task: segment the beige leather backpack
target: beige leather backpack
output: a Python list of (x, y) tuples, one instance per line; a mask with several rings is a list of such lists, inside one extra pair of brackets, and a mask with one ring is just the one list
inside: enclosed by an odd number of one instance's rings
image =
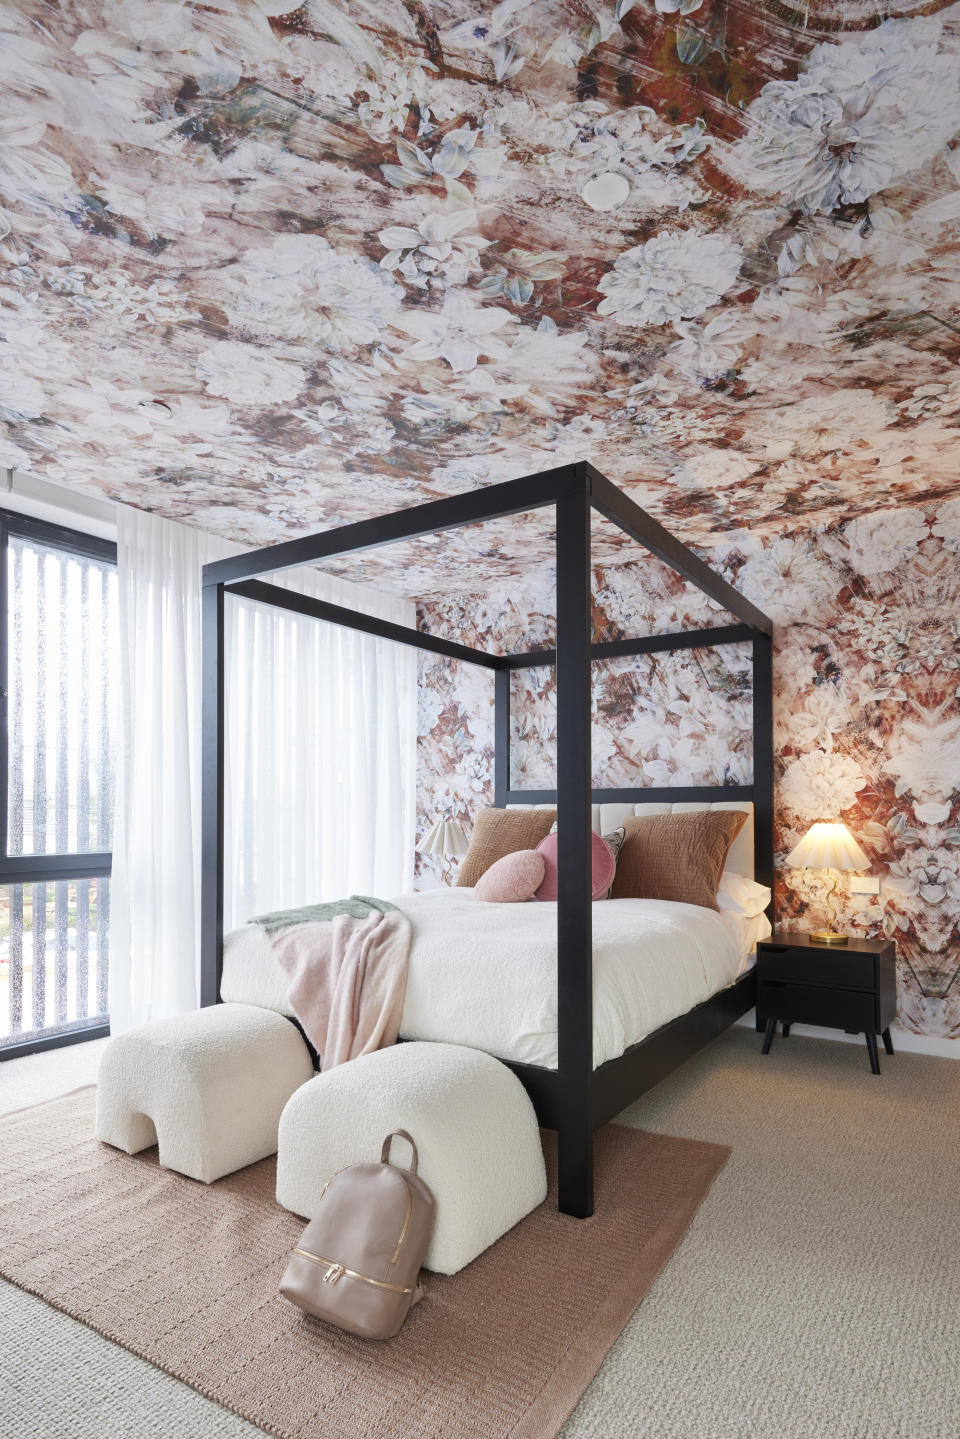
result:
[[(385, 1137), (379, 1163), (355, 1164), (338, 1172), (325, 1185), (315, 1214), (292, 1253), (279, 1292), (306, 1312), (365, 1338), (384, 1339), (398, 1333), (412, 1305), (420, 1299), (419, 1272), (432, 1232), (435, 1205), (429, 1189), (417, 1175), (418, 1157), (415, 1143), (406, 1131), (398, 1130)], [(401, 1137), (411, 1145), (412, 1161), (408, 1171), (389, 1163), (391, 1139)]]

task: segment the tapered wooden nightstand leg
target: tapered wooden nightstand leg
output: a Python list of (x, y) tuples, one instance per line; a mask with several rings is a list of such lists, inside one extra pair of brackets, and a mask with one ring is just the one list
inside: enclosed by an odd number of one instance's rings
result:
[(882, 1037), (886, 1053), (889, 1055), (894, 1055), (894, 1049), (889, 1027), (882, 1032)]
[(881, 1073), (878, 1054), (877, 1037), (875, 1033), (867, 1032), (865, 1035), (871, 1066), (872, 1073), (878, 1075)]
[(776, 1020), (773, 1018), (768, 1018), (766, 1023), (762, 1048), (762, 1053), (767, 1054), (769, 1053), (776, 1026)]
[(782, 1034), (784, 1038), (789, 1037), (791, 1025), (788, 1023), (782, 1023)]

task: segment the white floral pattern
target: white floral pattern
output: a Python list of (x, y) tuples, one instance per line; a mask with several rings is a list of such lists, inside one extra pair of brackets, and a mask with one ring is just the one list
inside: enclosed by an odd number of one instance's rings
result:
[(195, 373), (209, 394), (223, 397), (235, 403), (258, 405), (290, 400), (300, 393), (306, 383), (306, 373), (303, 367), (258, 351), (246, 345), (231, 341), (221, 341), (199, 354)]
[(757, 189), (788, 197), (808, 209), (830, 213), (836, 206), (861, 204), (927, 165), (960, 128), (960, 81), (956, 55), (941, 49), (942, 29), (940, 21), (888, 21), (873, 30), (835, 43), (815, 45), (796, 79), (770, 81), (747, 111), (753, 126), (741, 148), (747, 178)]
[[(284, 5), (277, 0), (88, 0), (83, 4), (23, 0), (0, 11), (0, 461), (256, 545), (587, 458), (729, 576), (777, 621), (778, 851), (788, 853), (817, 802), (833, 797), (884, 879), (883, 907), (847, 900), (850, 924), (898, 935), (903, 1019), (916, 1028), (960, 1035), (960, 945), (957, 681), (960, 670), (960, 141), (960, 3), (896, 1), (882, 12), (854, 0), (767, 15), (739, 0), (619, 0), (592, 7), (566, 0)], [(594, 757), (602, 774), (700, 777), (744, 774), (747, 671), (734, 654), (604, 669), (595, 690)], [(425, 618), (458, 634), (549, 644), (552, 627), (552, 518), (543, 512), (351, 559), (336, 569), (418, 598)], [(422, 800), (469, 810), (488, 792), (491, 697), (485, 675), (457, 681), (438, 660), (425, 674)], [(599, 624), (609, 632), (717, 623), (717, 613), (644, 564), (609, 525), (594, 531)], [(518, 718), (517, 761), (528, 774), (549, 771), (550, 679), (543, 677)], [(777, 886), (786, 922), (820, 918), (817, 885), (790, 871)]]
[(808, 823), (848, 810), (855, 804), (858, 792), (866, 786), (866, 777), (848, 755), (831, 752), (810, 751), (790, 762), (786, 767), (780, 779), (780, 795), (783, 802), (794, 814)]
[(697, 318), (718, 302), (735, 283), (743, 258), (741, 250), (720, 234), (707, 234), (691, 229), (683, 232), (664, 230), (643, 244), (624, 251), (617, 259), (613, 270), (599, 281), (598, 288), (605, 297), (598, 306), (598, 313), (614, 317), (618, 324), (641, 327)]

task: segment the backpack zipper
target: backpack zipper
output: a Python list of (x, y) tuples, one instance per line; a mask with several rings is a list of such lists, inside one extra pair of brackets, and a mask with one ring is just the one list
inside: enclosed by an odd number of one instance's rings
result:
[(396, 1246), (391, 1259), (391, 1264), (396, 1264), (400, 1249), (406, 1234), (412, 1210), (412, 1191), (409, 1184), (404, 1181), (407, 1194), (407, 1206), (404, 1220)]
[(296, 1247), (293, 1252), (313, 1262), (326, 1267), (326, 1272), (323, 1277), (323, 1283), (336, 1284), (343, 1275), (347, 1276), (377, 1287), (404, 1294), (410, 1294), (414, 1292), (413, 1287), (405, 1287), (377, 1280), (369, 1277), (340, 1264)]

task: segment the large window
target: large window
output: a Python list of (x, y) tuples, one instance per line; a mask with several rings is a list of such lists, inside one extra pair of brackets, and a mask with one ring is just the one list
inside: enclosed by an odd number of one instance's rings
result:
[(107, 1032), (109, 885), (113, 807), (116, 622), (116, 548), (112, 543), (0, 510), (0, 916), (0, 1054), (8, 1056)]

